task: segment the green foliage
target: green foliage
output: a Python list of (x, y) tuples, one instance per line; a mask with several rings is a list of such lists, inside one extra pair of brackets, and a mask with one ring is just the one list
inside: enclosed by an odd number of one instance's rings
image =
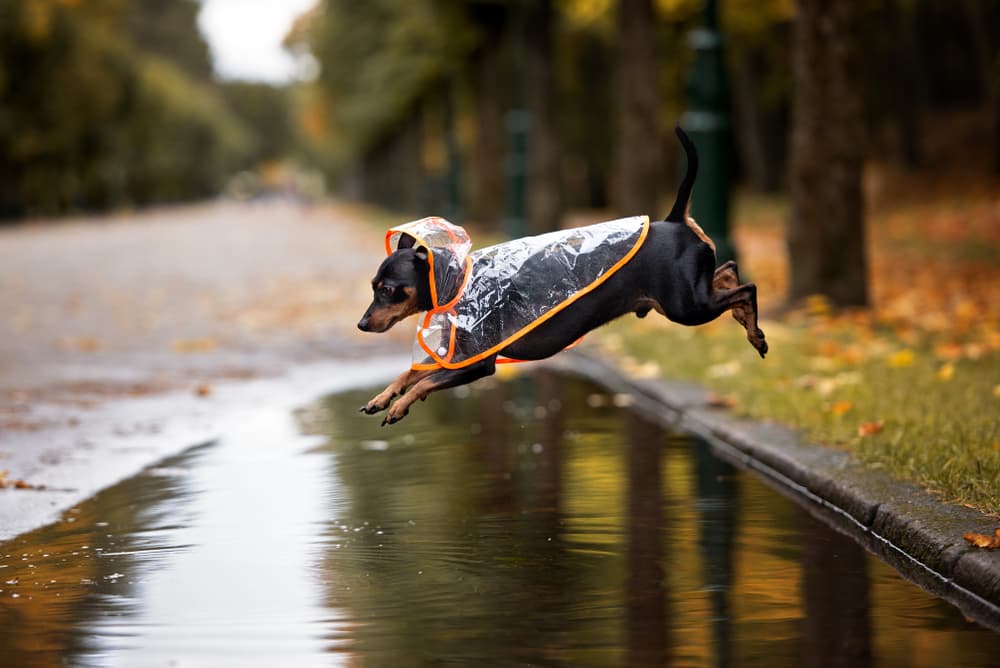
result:
[(372, 0), (365, 2), (350, 0), (326, 0), (313, 33), (313, 49), (321, 65), (320, 84), (328, 99), (331, 129), (343, 158), (353, 157), (368, 149), (404, 118), (414, 105), (441, 78), (456, 71), (462, 59), (474, 45), (476, 36), (465, 17), (463, 3), (452, 0)]
[(246, 161), (251, 165), (277, 160), (288, 155), (294, 148), (296, 140), (295, 120), (292, 111), (295, 105), (289, 88), (262, 83), (239, 81), (219, 83), (219, 89), (229, 109), (243, 121), (252, 133), (246, 148)]
[(142, 204), (159, 201), (171, 201), (208, 196), (222, 189), (225, 179), (245, 158), (250, 140), (246, 128), (230, 114), (219, 97), (205, 86), (196, 84), (166, 62), (149, 57), (141, 62), (137, 79), (135, 105), (124, 129), (126, 133), (122, 158), (126, 169), (128, 190), (135, 203)]
[[(94, 0), (86, 3), (49, 0), (26, 2), (6, 0), (0, 6), (0, 217), (54, 214), (205, 196), (218, 190), (231, 167), (241, 158), (248, 135), (207, 84), (198, 84), (171, 62), (138, 50), (127, 30), (139, 7), (115, 0)], [(195, 15), (188, 10), (187, 19), (192, 22)], [(188, 30), (197, 36), (193, 23)]]
[(212, 65), (208, 45), (196, 28), (200, 4), (197, 0), (129, 0), (127, 12), (127, 26), (133, 42), (145, 51), (161, 57), (177, 66), (188, 75), (200, 81), (209, 81), (212, 77)]

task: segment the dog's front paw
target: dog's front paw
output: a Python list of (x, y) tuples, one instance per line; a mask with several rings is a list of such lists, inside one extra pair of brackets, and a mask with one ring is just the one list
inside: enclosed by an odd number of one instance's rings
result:
[(388, 407), (392, 397), (385, 397), (381, 394), (375, 397), (366, 404), (360, 407), (359, 411), (369, 415), (372, 415), (384, 410)]
[(391, 425), (396, 423), (403, 419), (408, 413), (408, 409), (404, 409), (401, 411), (397, 411), (395, 406), (393, 409), (389, 411), (382, 421), (382, 426)]

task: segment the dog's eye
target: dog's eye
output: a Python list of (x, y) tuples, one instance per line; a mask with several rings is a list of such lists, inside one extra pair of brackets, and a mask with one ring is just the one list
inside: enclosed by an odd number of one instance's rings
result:
[(394, 292), (394, 288), (387, 286), (383, 286), (378, 291), (380, 297), (386, 298), (390, 298)]

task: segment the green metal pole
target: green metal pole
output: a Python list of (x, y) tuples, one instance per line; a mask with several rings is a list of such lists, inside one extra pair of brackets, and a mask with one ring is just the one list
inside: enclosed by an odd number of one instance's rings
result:
[(704, 13), (704, 26), (690, 33), (690, 42), (696, 53), (688, 87), (690, 110), (683, 114), (681, 123), (698, 149), (700, 166), (699, 177), (692, 195), (691, 214), (716, 244), (718, 264), (736, 259), (735, 249), (729, 237), (730, 180), (732, 160), (731, 129), (722, 37), (718, 29), (717, 4), (715, 0), (705, 0)]
[(508, 181), (508, 198), (507, 215), (504, 226), (507, 233), (511, 238), (518, 238), (527, 235), (526, 209), (527, 147), (531, 121), (530, 112), (524, 109), (512, 109), (505, 114), (505, 122), (508, 138), (508, 152), (506, 160), (506, 170)]
[(512, 47), (513, 93), (515, 100), (514, 108), (506, 112), (504, 119), (508, 145), (505, 166), (507, 181), (507, 211), (503, 226), (507, 234), (512, 238), (524, 237), (527, 233), (527, 156), (531, 116), (524, 103), (525, 95), (524, 87), (526, 58), (525, 57), (526, 10), (522, 2), (513, 2)]

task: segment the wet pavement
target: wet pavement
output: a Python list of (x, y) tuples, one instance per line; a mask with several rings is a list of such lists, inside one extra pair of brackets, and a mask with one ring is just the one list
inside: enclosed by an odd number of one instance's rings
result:
[[(239, 406), (252, 411), (261, 401), (267, 381), (280, 380), (321, 393), (336, 384), (344, 372), (335, 360), (356, 360), (408, 350), (407, 332), (365, 337), (353, 326), (368, 301), (367, 281), (382, 251), (382, 228), (365, 222), (372, 215), (343, 205), (305, 206), (289, 201), (242, 203), (221, 202), (101, 217), (30, 223), (0, 228), (0, 471), (33, 489), (0, 489), (0, 540), (49, 520), (61, 509), (192, 441), (217, 436)], [(360, 369), (355, 382), (372, 382), (379, 372)], [(271, 383), (268, 393), (285, 392), (280, 383)]]
[(371, 391), (349, 391), (311, 402), (294, 411), (263, 409), (218, 441), (200, 443), (73, 507), (56, 523), (0, 546), (0, 655), (8, 666), (288, 665), (693, 666), (719, 665), (992, 666), (1000, 649), (1000, 635), (979, 628), (762, 483), (717, 459), (703, 443), (650, 424), (628, 409), (630, 396), (614, 395), (586, 382), (540, 371), (504, 382), (492, 380), (437, 395), (415, 409), (405, 424), (385, 430), (355, 410)]

